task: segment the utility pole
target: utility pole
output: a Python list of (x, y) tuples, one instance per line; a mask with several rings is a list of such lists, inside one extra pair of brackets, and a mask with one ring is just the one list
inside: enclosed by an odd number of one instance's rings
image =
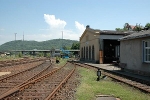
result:
[[(62, 43), (62, 59), (63, 57), (63, 41)], [(62, 32), (62, 42), (63, 40), (63, 30)]]
[(63, 30), (62, 32), (62, 40), (63, 38)]
[(23, 42), (24, 40), (24, 31), (23, 33)]
[(14, 33), (15, 35), (15, 58), (16, 56), (16, 34), (18, 33)]
[[(23, 44), (22, 42), (23, 46), (22, 48), (24, 51), (24, 30), (23, 33)], [(23, 52), (22, 50), (22, 54), (23, 56)]]

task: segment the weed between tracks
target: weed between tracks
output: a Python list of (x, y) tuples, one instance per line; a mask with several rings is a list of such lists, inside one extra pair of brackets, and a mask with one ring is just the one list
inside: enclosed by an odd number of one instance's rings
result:
[(97, 78), (96, 73), (95, 71), (88, 69), (79, 67), (78, 69), (82, 77), (81, 79), (81, 83), (79, 87), (77, 89), (76, 96), (76, 100), (95, 100), (96, 98), (95, 96), (100, 94), (105, 95), (112, 95), (112, 96), (120, 98), (122, 100), (150, 100), (150, 94), (146, 94), (141, 92), (134, 88), (128, 86), (124, 84), (121, 84), (117, 82), (112, 81), (110, 78), (108, 78), (98, 81), (96, 81)]

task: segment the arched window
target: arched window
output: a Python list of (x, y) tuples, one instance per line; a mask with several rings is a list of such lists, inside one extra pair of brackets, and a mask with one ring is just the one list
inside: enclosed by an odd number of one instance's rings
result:
[(88, 59), (88, 47), (86, 47), (86, 59)]
[(94, 44), (92, 47), (92, 60), (94, 60), (94, 53), (95, 55), (94, 48)]
[(85, 48), (84, 46), (83, 58), (85, 59)]
[(81, 53), (81, 57), (83, 60), (83, 48), (82, 46)]
[(91, 60), (91, 46), (89, 46), (89, 60)]

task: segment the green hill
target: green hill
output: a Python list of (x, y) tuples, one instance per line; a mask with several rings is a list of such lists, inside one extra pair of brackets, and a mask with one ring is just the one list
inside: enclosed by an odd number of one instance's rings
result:
[(64, 47), (68, 49), (71, 48), (72, 44), (77, 42), (79, 42), (74, 40), (58, 39), (55, 39), (51, 40), (39, 42), (35, 41), (24, 41), (20, 40), (12, 41), (5, 43), (1, 45), (0, 46), (0, 51), (4, 52), (2, 51), (17, 50), (31, 50), (35, 49), (40, 50), (49, 50), (53, 48), (58, 49), (63, 48), (61, 47), (65, 48)]

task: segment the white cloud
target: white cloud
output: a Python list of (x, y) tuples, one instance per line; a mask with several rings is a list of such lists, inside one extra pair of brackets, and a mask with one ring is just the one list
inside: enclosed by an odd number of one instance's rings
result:
[[(50, 32), (46, 34), (41, 35), (43, 34), (39, 35), (42, 36), (39, 38), (43, 38), (42, 37), (48, 40), (51, 39), (57, 39), (62, 38), (62, 30), (63, 32), (63, 39), (79, 40), (79, 38), (82, 34), (85, 29), (84, 25), (79, 23), (78, 21), (75, 21), (75, 29), (69, 30), (70, 29), (65, 29), (65, 27), (67, 24), (67, 22), (61, 19), (55, 17), (55, 15), (44, 14), (44, 18), (46, 23), (48, 24), (50, 28), (49, 30), (47, 29), (41, 29), (39, 30), (44, 31), (48, 30)], [(73, 30), (75, 31), (72, 31)]]
[[(66, 29), (65, 27), (67, 24), (67, 22), (61, 19), (55, 17), (55, 15), (44, 14), (44, 19), (46, 23), (47, 23), (49, 27), (47, 29), (47, 27), (39, 29), (39, 32), (38, 33), (26, 34), (24, 35), (24, 39), (27, 40), (43, 41), (54, 39), (58, 39), (62, 38), (62, 30), (63, 32), (63, 39), (78, 40), (79, 42), (79, 37), (81, 36), (85, 29), (84, 25), (80, 23), (77, 21), (75, 21), (74, 26), (72, 29)], [(12, 36), (5, 38), (2, 37), (4, 36), (0, 36), (0, 44), (4, 43), (6, 40), (6, 42), (10, 40), (12, 40), (15, 38)], [(22, 40), (22, 35), (17, 34), (19, 35), (17, 35), (17, 40)], [(5, 30), (1, 28), (0, 31)]]
[(65, 27), (67, 23), (65, 21), (58, 19), (55, 18), (55, 15), (52, 15), (44, 14), (44, 18), (46, 23), (51, 27), (49, 28), (55, 28), (64, 29), (64, 27)]
[(44, 28), (39, 29), (40, 33), (38, 34), (34, 34), (26, 36), (26, 38), (31, 40), (34, 36), (34, 40), (39, 41), (44, 41), (54, 39), (58, 39), (62, 38), (62, 30), (63, 32), (63, 39), (78, 40), (79, 42), (79, 38), (82, 34), (85, 29), (84, 25), (79, 23), (80, 22), (75, 21), (75, 25), (73, 29), (69, 30), (71, 29), (65, 29), (65, 27), (67, 24), (67, 22), (61, 19), (55, 17), (55, 15), (44, 14), (44, 18), (46, 23), (48, 24), (49, 28), (46, 28), (42, 29)]
[(79, 23), (80, 22), (75, 21), (75, 25), (77, 29), (81, 32), (83, 32), (85, 29), (84, 25)]
[[(75, 21), (74, 27), (71, 29), (66, 29), (65, 27), (67, 24), (67, 22), (59, 18), (56, 18), (55, 15), (44, 14), (44, 19), (46, 23), (47, 23), (49, 27), (47, 29), (47, 27), (39, 29), (39, 32), (38, 33), (26, 34), (24, 35), (24, 39), (27, 40), (43, 41), (54, 39), (57, 39), (62, 38), (62, 30), (63, 32), (63, 39), (78, 40), (79, 42), (79, 37), (81, 36), (85, 29), (84, 25), (80, 23), (77, 21)], [(6, 37), (1, 35), (0, 38), (0, 45), (5, 42), (12, 40), (14, 40), (14, 35), (13, 35), (9, 37), (8, 36)], [(17, 34), (19, 35), (17, 35), (17, 40), (22, 40), (22, 35)], [(4, 31), (6, 29), (0, 28), (0, 31)]]

